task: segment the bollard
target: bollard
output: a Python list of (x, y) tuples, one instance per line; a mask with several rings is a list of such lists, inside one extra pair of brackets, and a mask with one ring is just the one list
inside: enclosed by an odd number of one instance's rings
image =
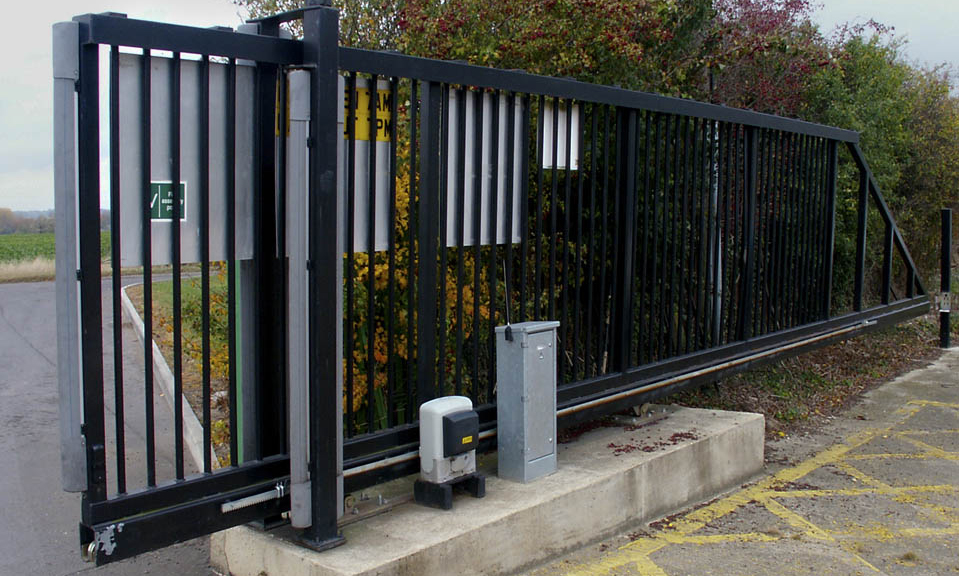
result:
[(942, 209), (941, 214), (941, 291), (939, 304), (940, 328), (940, 348), (946, 348), (950, 347), (950, 317), (951, 299), (950, 295), (951, 281), (951, 255), (952, 225), (952, 209)]

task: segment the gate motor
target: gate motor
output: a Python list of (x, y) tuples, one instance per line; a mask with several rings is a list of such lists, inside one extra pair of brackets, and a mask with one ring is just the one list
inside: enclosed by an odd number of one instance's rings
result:
[(475, 453), (479, 438), (478, 414), (473, 410), (471, 399), (460, 396), (450, 396), (432, 400), (420, 406), (420, 452), (421, 474), (414, 484), (414, 496), (416, 503), (449, 511), (452, 506), (452, 488), (461, 483), (471, 495), (478, 498), (485, 497), (485, 476), (476, 472), (476, 458)]
[(556, 448), (556, 330), (561, 323), (557, 321), (535, 321), (497, 327), (497, 423), (498, 477), (524, 483), (555, 472), (557, 467)]

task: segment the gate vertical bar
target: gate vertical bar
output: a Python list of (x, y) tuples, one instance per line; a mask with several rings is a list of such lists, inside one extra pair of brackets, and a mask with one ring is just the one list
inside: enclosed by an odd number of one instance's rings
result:
[(742, 283), (742, 300), (740, 304), (740, 310), (738, 335), (743, 341), (751, 336), (751, 317), (753, 305), (753, 278), (755, 271), (755, 239), (757, 195), (758, 141), (757, 129), (753, 127), (747, 127), (745, 133), (745, 166), (746, 188), (744, 192), (746, 197), (743, 230), (743, 241), (745, 245), (745, 267)]
[(213, 456), (212, 445), (212, 391), (210, 317), (210, 190), (210, 56), (204, 55), (200, 62), (200, 124), (199, 155), (200, 175), (199, 188), (200, 214), (199, 229), (201, 278), (201, 311), (202, 339), (201, 346), (203, 451), (203, 473), (211, 473)]
[(181, 215), (180, 194), (181, 172), (181, 121), (181, 57), (179, 52), (174, 52), (170, 70), (171, 105), (170, 122), (170, 155), (172, 178), (171, 249), (173, 321), (174, 433), (174, 458), (176, 479), (181, 480), (185, 477), (184, 462), (183, 412), (182, 317)]
[(311, 526), (302, 533), (304, 543), (319, 551), (345, 543), (336, 525), (342, 498), (342, 367), (341, 361), (342, 325), (342, 226), (343, 214), (337, 178), (338, 114), (338, 11), (317, 5), (319, 0), (308, 0), (307, 6), (313, 8), (305, 13), (303, 18), (305, 62), (314, 66), (311, 82), (310, 135), (309, 173), (308, 180), (311, 236), (309, 241), (310, 265), (310, 384), (309, 390), (310, 430)]
[(868, 208), (869, 173), (865, 167), (860, 167), (860, 178), (858, 204), (858, 224), (856, 240), (857, 244), (854, 292), (854, 311), (858, 312), (863, 310), (863, 294), (865, 278), (865, 260)]
[(894, 236), (893, 223), (887, 220), (884, 233), (883, 252), (882, 282), (881, 295), (881, 303), (885, 305), (890, 303), (891, 299), (892, 283), (892, 268), (894, 245)]
[[(143, 201), (141, 216), (141, 243), (143, 271), (143, 311), (144, 333), (143, 345), (144, 363), (144, 407), (145, 423), (146, 479), (148, 487), (156, 486), (156, 434), (155, 434), (153, 353), (152, 236), (151, 211), (149, 203)], [(149, 190), (152, 174), (152, 143), (151, 139), (152, 107), (151, 91), (152, 83), (152, 58), (150, 50), (144, 50), (141, 68), (140, 136), (141, 190)]]
[(827, 237), (825, 241), (825, 249), (826, 249), (823, 272), (825, 276), (824, 287), (824, 297), (822, 315), (822, 319), (828, 319), (831, 315), (831, 309), (835, 243), (836, 213), (837, 177), (838, 153), (838, 146), (836, 140), (829, 140), (827, 149), (828, 163), (826, 187), (826, 216), (827, 220), (826, 229)]
[(621, 133), (626, 136), (626, 146), (618, 146), (617, 171), (623, 174), (616, 179), (621, 186), (617, 190), (617, 210), (619, 222), (617, 227), (621, 232), (621, 239), (616, 248), (619, 253), (617, 266), (614, 273), (616, 278), (615, 285), (619, 287), (614, 293), (613, 312), (611, 316), (614, 326), (611, 346), (613, 371), (624, 371), (629, 367), (630, 353), (630, 338), (632, 330), (632, 313), (634, 246), (636, 180), (636, 110), (618, 110), (617, 125), (625, 125)]
[(950, 347), (950, 322), (951, 300), (951, 265), (952, 243), (952, 209), (941, 209), (941, 281), (940, 289), (942, 293), (942, 301), (939, 306), (940, 328), (940, 347), (945, 348)]
[(110, 46), (109, 85), (110, 210), (112, 305), (114, 373), (114, 421), (115, 425), (117, 493), (126, 493), (126, 471), (124, 405), (123, 363), (122, 327), (123, 321), (121, 298), (120, 241), (120, 209), (119, 112), (119, 51), (117, 46)]
[(99, 103), (99, 45), (85, 44), (80, 47), (80, 73), (78, 101), (78, 198), (80, 317), (83, 391), (83, 434), (85, 438), (87, 457), (87, 487), (83, 497), (83, 520), (89, 525), (89, 504), (106, 500), (106, 474), (103, 396), (103, 363), (100, 256)]

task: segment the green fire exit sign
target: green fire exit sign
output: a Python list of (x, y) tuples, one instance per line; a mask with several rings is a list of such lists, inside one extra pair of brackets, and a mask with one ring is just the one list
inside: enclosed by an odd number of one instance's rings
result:
[[(173, 186), (172, 182), (151, 182), (149, 191), (150, 213), (152, 221), (172, 221), (174, 201)], [(186, 206), (186, 182), (179, 182), (179, 216), (181, 221), (187, 221)]]

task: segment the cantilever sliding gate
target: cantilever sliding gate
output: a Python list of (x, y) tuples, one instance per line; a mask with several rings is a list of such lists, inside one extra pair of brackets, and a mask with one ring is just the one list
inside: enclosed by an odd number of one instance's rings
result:
[[(495, 325), (533, 319), (558, 319), (559, 426), (633, 406), (752, 366), (924, 313), (930, 304), (908, 251), (852, 132), (778, 117), (579, 82), (338, 46), (338, 14), (328, 7), (311, 7), (255, 22), (245, 34), (143, 22), (112, 14), (83, 16), (54, 28), (55, 52), (58, 330), (64, 487), (82, 492), (81, 546), (93, 561), (105, 563), (250, 520), (278, 521), (286, 512), (307, 545), (320, 549), (337, 544), (343, 494), (417, 469), (417, 405), (440, 395), (467, 394), (481, 412), (483, 448), (495, 443)], [(101, 272), (101, 189), (110, 196), (110, 278)], [(282, 23), (302, 17), (304, 41), (281, 38)], [(837, 227), (837, 202), (856, 206), (857, 220)], [(124, 310), (142, 339), (125, 340)], [(836, 243), (837, 229), (854, 230), (854, 242)], [(844, 166), (859, 173), (858, 183), (839, 178)]]
[[(288, 508), (284, 367), (284, 282), (282, 220), (275, 217), (283, 202), (282, 188), (275, 186), (276, 160), (283, 152), (275, 135), (277, 78), (286, 66), (303, 62), (300, 42), (261, 35), (159, 24), (106, 14), (82, 16), (55, 26), (56, 174), (58, 325), (64, 488), (83, 492), (80, 537), (84, 552), (100, 564), (250, 520), (278, 517)], [(111, 220), (109, 277), (101, 274), (100, 242), (101, 191), (108, 191)], [(141, 340), (128, 340), (123, 333), (124, 308), (139, 308)], [(106, 70), (105, 97), (101, 103), (101, 70)], [(106, 151), (108, 169), (101, 175), (101, 151)]]

